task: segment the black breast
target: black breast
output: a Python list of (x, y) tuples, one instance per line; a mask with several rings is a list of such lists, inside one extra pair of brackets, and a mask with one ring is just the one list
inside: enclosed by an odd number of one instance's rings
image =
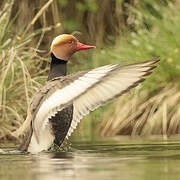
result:
[(62, 144), (67, 134), (71, 124), (73, 116), (73, 105), (72, 105), (68, 106), (69, 107), (63, 109), (63, 110), (58, 112), (55, 116), (49, 119), (49, 120), (52, 125), (53, 132), (55, 136), (55, 138), (54, 143), (59, 146)]
[[(52, 128), (55, 138), (54, 143), (59, 146), (62, 144), (67, 134), (71, 124), (73, 116), (73, 105), (71, 105), (66, 108), (65, 108), (61, 111), (60, 111), (53, 117), (49, 119), (50, 123), (52, 124)], [(66, 76), (66, 67), (67, 61), (62, 60), (55, 57), (54, 54), (51, 54), (52, 59), (49, 73), (48, 80), (51, 80), (57, 77)]]

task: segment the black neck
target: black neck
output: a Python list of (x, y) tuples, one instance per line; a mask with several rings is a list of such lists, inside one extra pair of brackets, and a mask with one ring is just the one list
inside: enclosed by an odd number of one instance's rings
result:
[(63, 76), (67, 75), (66, 74), (66, 67), (67, 61), (56, 58), (52, 52), (51, 54), (51, 58), (52, 58), (50, 66), (50, 71), (48, 76), (48, 80), (50, 80), (56, 77)]

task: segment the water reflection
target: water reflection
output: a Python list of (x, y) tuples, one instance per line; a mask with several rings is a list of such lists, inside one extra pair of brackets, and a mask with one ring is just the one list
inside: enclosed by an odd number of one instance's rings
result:
[(63, 179), (76, 176), (75, 175), (74, 170), (75, 170), (74, 165), (74, 158), (73, 153), (65, 152), (60, 152), (56, 153), (42, 153), (38, 155), (33, 155), (32, 158), (33, 163), (32, 164), (32, 173), (33, 171), (36, 175), (37, 173), (37, 179), (49, 180)]
[[(118, 176), (118, 172), (114, 174), (114, 171), (118, 171), (117, 166), (116, 168), (118, 162), (119, 164), (119, 159), (115, 158), (106, 158), (95, 153), (90, 154), (86, 152), (82, 151), (77, 151), (79, 152), (67, 153), (43, 154), (37, 156), (33, 156), (32, 173), (33, 171), (36, 175), (37, 179), (51, 180), (62, 179), (73, 179), (77, 178), (79, 180), (91, 179), (95, 179), (99, 177), (106, 179), (112, 178)], [(128, 158), (122, 158), (125, 160)]]
[(118, 141), (104, 141), (103, 144), (98, 142), (74, 142), (71, 152), (55, 152), (41, 153), (37, 155), (23, 154), (13, 153), (15, 154), (0, 154), (0, 178), (5, 180), (10, 179), (16, 180), (17, 179), (50, 180), (73, 179), (84, 180), (99, 179), (103, 180), (110, 179), (128, 179), (138, 180), (151, 179), (180, 179), (180, 171), (179, 167), (180, 161), (180, 145), (178, 141), (169, 141), (165, 143), (161, 141), (154, 141), (138, 142), (134, 140), (124, 142), (122, 138)]

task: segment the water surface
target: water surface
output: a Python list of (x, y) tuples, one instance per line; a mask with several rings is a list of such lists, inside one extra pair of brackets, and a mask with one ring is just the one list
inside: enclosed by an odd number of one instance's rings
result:
[[(28, 180), (64, 180), (68, 179), (89, 180), (93, 179), (102, 180), (110, 179), (114, 180), (118, 179), (127, 180), (133, 179), (134, 180), (145, 180), (151, 179), (155, 180), (180, 179), (180, 143), (178, 138), (166, 140), (154, 140), (130, 139), (119, 136), (120, 137), (89, 141), (76, 141), (72, 142), (71, 150), (68, 152), (44, 152), (36, 155), (12, 153), (10, 154), (0, 154), (0, 179), (7, 180), (14, 180), (19, 179)], [(0, 146), (5, 150), (9, 150), (14, 148)]]

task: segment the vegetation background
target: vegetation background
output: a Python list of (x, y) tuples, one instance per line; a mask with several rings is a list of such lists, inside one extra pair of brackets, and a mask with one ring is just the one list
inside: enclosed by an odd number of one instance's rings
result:
[(55, 36), (64, 33), (72, 33), (80, 40), (85, 43), (96, 45), (97, 49), (92, 51), (76, 53), (72, 58), (68, 68), (69, 73), (80, 70), (122, 61), (126, 64), (153, 58), (160, 55), (161, 60), (159, 66), (151, 76), (140, 86), (106, 106), (97, 110), (82, 120), (74, 135), (80, 135), (92, 138), (95, 135), (111, 136), (118, 135), (145, 136), (155, 134), (162, 134), (165, 139), (170, 135), (180, 133), (180, 93), (179, 89), (180, 69), (180, 2), (177, 0), (83, 0), (43, 0), (39, 1), (31, 0), (1, 0), (0, 3), (0, 141), (12, 140), (12, 132), (18, 129), (23, 123), (26, 117), (27, 108), (33, 95), (46, 81), (49, 68), (49, 47), (52, 40)]

